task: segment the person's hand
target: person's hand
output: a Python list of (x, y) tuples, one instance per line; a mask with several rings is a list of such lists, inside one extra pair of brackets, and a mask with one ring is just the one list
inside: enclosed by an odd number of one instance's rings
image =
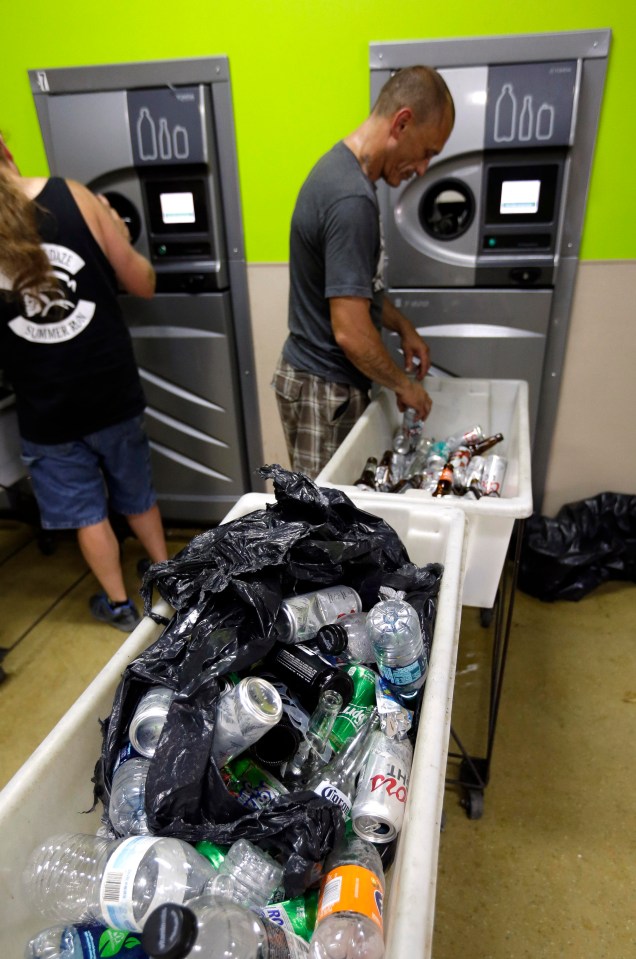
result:
[(432, 407), (432, 399), (419, 381), (415, 381), (409, 380), (404, 388), (396, 391), (396, 395), (399, 411), (403, 412), (408, 408), (414, 409), (419, 419), (424, 420), (428, 417)]
[(98, 194), (97, 198), (109, 212), (112, 219), (121, 236), (129, 242), (131, 242), (131, 236), (127, 225), (115, 209), (111, 205), (108, 200), (107, 197), (102, 194)]
[[(430, 354), (429, 347), (413, 327), (409, 325), (401, 332), (401, 344), (404, 357), (406, 372), (415, 371), (418, 380), (422, 380), (428, 371), (430, 364)], [(419, 365), (415, 361), (419, 361)]]

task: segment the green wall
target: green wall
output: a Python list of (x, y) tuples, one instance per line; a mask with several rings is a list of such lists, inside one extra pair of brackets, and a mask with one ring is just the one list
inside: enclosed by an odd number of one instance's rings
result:
[(636, 13), (625, 0), (608, 0), (602, 5), (589, 0), (542, 0), (513, 6), (506, 0), (478, 4), (471, 0), (425, 5), (419, 0), (275, 0), (193, 0), (177, 4), (163, 0), (113, 0), (95, 6), (83, 0), (66, 0), (62, 3), (13, 1), (1, 16), (5, 41), (0, 66), (0, 123), (25, 175), (45, 174), (46, 163), (26, 71), (30, 69), (227, 54), (230, 59), (247, 252), (249, 262), (286, 262), (288, 226), (295, 197), (302, 180), (319, 155), (356, 126), (367, 113), (369, 102), (368, 44), (375, 41), (581, 30), (610, 27), (614, 33), (581, 254), (583, 259), (636, 259), (636, 192), (630, 180), (636, 149), (636, 136), (631, 103), (636, 59)]

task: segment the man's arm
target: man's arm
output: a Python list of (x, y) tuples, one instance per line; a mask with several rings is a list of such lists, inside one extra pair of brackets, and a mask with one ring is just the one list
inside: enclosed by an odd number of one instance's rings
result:
[(385, 328), (397, 333), (400, 337), (405, 360), (405, 369), (410, 372), (414, 367), (413, 360), (419, 358), (419, 367), (415, 364), (417, 378), (422, 380), (430, 367), (430, 358), (429, 347), (419, 335), (409, 320), (393, 305), (385, 295), (383, 303), (382, 323)]
[(332, 330), (337, 344), (343, 351), (348, 360), (368, 378), (394, 391), (396, 395), (399, 409), (403, 411), (408, 407), (414, 408), (423, 420), (428, 416), (432, 403), (431, 399), (420, 383), (412, 380), (395, 363), (384, 345), (380, 334), (371, 319), (368, 299), (353, 297), (336, 297), (330, 299), (330, 313)]
[(154, 294), (156, 281), (155, 272), (149, 261), (132, 247), (127, 226), (118, 214), (110, 205), (105, 197), (97, 197), (81, 184), (74, 181), (67, 181), (70, 189), (91, 232), (111, 264), (120, 283), (128, 293), (149, 299)]

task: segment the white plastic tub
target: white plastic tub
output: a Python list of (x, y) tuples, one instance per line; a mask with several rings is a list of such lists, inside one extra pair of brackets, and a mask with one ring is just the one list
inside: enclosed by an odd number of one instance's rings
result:
[[(460, 510), (427, 508), (414, 510), (411, 502), (386, 497), (362, 504), (355, 497), (358, 506), (385, 518), (399, 534), (413, 562), (423, 565), (429, 562), (443, 562), (445, 569), (440, 590), (431, 659), (424, 697), (404, 825), (391, 875), (385, 914), (387, 959), (431, 956), (438, 851), (459, 623), (463, 548), (464, 516)], [(158, 636), (162, 628), (147, 617), (0, 794), (0, 956), (12, 959), (21, 956), (26, 940), (47, 923), (31, 912), (21, 890), (21, 874), (28, 855), (37, 842), (59, 831), (94, 832), (99, 824), (99, 810), (84, 816), (92, 801), (91, 777), (102, 746), (98, 720), (107, 717), (124, 667)], [(251, 493), (240, 500), (226, 518), (226, 522), (272, 503), (275, 497)], [(171, 612), (163, 602), (154, 608), (165, 616)]]
[[(462, 601), (464, 605), (488, 608), (493, 606), (515, 520), (532, 514), (532, 497), (527, 382), (514, 380), (484, 380), (428, 377), (424, 384), (433, 401), (432, 411), (425, 425), (425, 434), (440, 440), (460, 430), (479, 424), (488, 436), (500, 431), (505, 438), (492, 452), (507, 457), (508, 465), (501, 497), (484, 497), (479, 500), (451, 495), (434, 498), (430, 492), (411, 490), (398, 496), (412, 501), (414, 506), (431, 505), (435, 508), (460, 508), (467, 518), (465, 571)], [(361, 474), (368, 457), (374, 454), (379, 459), (385, 450), (391, 448), (393, 436), (401, 421), (394, 393), (382, 389), (317, 478), (317, 485), (337, 487), (363, 501), (367, 497), (397, 498), (398, 494), (365, 492), (352, 485)]]

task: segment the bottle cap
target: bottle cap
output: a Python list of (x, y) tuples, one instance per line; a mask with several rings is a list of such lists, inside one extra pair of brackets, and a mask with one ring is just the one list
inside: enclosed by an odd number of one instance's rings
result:
[(328, 624), (320, 628), (315, 638), (316, 644), (322, 653), (329, 655), (337, 655), (346, 649), (348, 644), (348, 639), (346, 630), (344, 626), (339, 624)]
[(189, 955), (197, 939), (197, 918), (191, 910), (184, 906), (168, 903), (160, 906), (153, 911), (146, 921), (142, 936), (142, 947), (151, 959), (182, 959)]

